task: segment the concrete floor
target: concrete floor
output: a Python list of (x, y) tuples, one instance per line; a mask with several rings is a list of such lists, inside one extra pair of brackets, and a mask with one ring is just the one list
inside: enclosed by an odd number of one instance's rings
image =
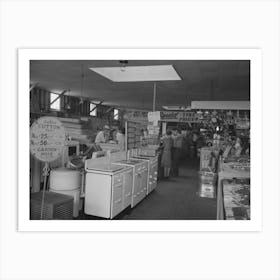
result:
[[(198, 162), (194, 162), (193, 160), (190, 160), (180, 167), (178, 177), (171, 177), (167, 180), (160, 180), (156, 189), (133, 209), (128, 208), (117, 216), (115, 219), (130, 220), (216, 220), (216, 199), (206, 198), (200, 198), (197, 194), (199, 184), (198, 167)], [(81, 215), (80, 219), (99, 219), (96, 217), (85, 215)]]

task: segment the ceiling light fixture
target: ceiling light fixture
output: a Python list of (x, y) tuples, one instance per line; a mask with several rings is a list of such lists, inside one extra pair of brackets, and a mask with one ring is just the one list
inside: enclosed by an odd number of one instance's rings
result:
[[(89, 68), (89, 69), (102, 76), (114, 82), (138, 82), (151, 81), (155, 82), (162, 81), (176, 81), (181, 79), (176, 71), (172, 65), (157, 65), (135, 66), (127, 66), (127, 62), (123, 62), (117, 67), (101, 67)], [(126, 71), (121, 71), (120, 68), (121, 67)]]
[(119, 61), (121, 65), (120, 68), (120, 69), (123, 73), (126, 69), (127, 63), (128, 65), (128, 60), (121, 60)]

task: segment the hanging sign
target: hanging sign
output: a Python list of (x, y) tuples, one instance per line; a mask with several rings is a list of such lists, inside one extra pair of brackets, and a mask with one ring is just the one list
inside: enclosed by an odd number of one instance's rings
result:
[(186, 112), (168, 111), (161, 111), (160, 114), (160, 120), (166, 122), (199, 122), (199, 119), (196, 113), (194, 112)]
[(148, 112), (146, 111), (129, 110), (126, 110), (124, 114), (124, 120), (138, 122), (144, 122), (144, 123), (148, 122)]
[(162, 112), (158, 111), (154, 111), (156, 112), (148, 112), (148, 121), (151, 122), (158, 122), (160, 119), (160, 113)]
[(50, 162), (54, 161), (59, 158), (62, 154), (64, 149), (66, 136), (64, 127), (58, 119), (54, 117), (41, 117), (33, 123), (30, 129), (30, 150), (31, 154), (39, 160), (45, 162)]

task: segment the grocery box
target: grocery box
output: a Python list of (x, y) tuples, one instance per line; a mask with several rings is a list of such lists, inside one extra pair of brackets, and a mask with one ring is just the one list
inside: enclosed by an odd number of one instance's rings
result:
[(202, 183), (200, 185), (199, 192), (198, 192), (200, 197), (215, 198), (216, 196), (216, 186), (212, 184)]

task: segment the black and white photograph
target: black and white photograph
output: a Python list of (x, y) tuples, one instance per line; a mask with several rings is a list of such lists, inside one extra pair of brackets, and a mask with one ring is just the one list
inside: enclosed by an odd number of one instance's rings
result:
[(101, 219), (136, 220), (250, 220), (250, 60), (30, 60), (30, 219), (69, 219), (88, 220)]
[(11, 280), (143, 280), (246, 280), (279, 280), (280, 239), (280, 183), (280, 109), (279, 81), (280, 73), (280, 0), (150, 0), (102, 0), (0, 0), (0, 124), (1, 128), (0, 147), (0, 279)]

